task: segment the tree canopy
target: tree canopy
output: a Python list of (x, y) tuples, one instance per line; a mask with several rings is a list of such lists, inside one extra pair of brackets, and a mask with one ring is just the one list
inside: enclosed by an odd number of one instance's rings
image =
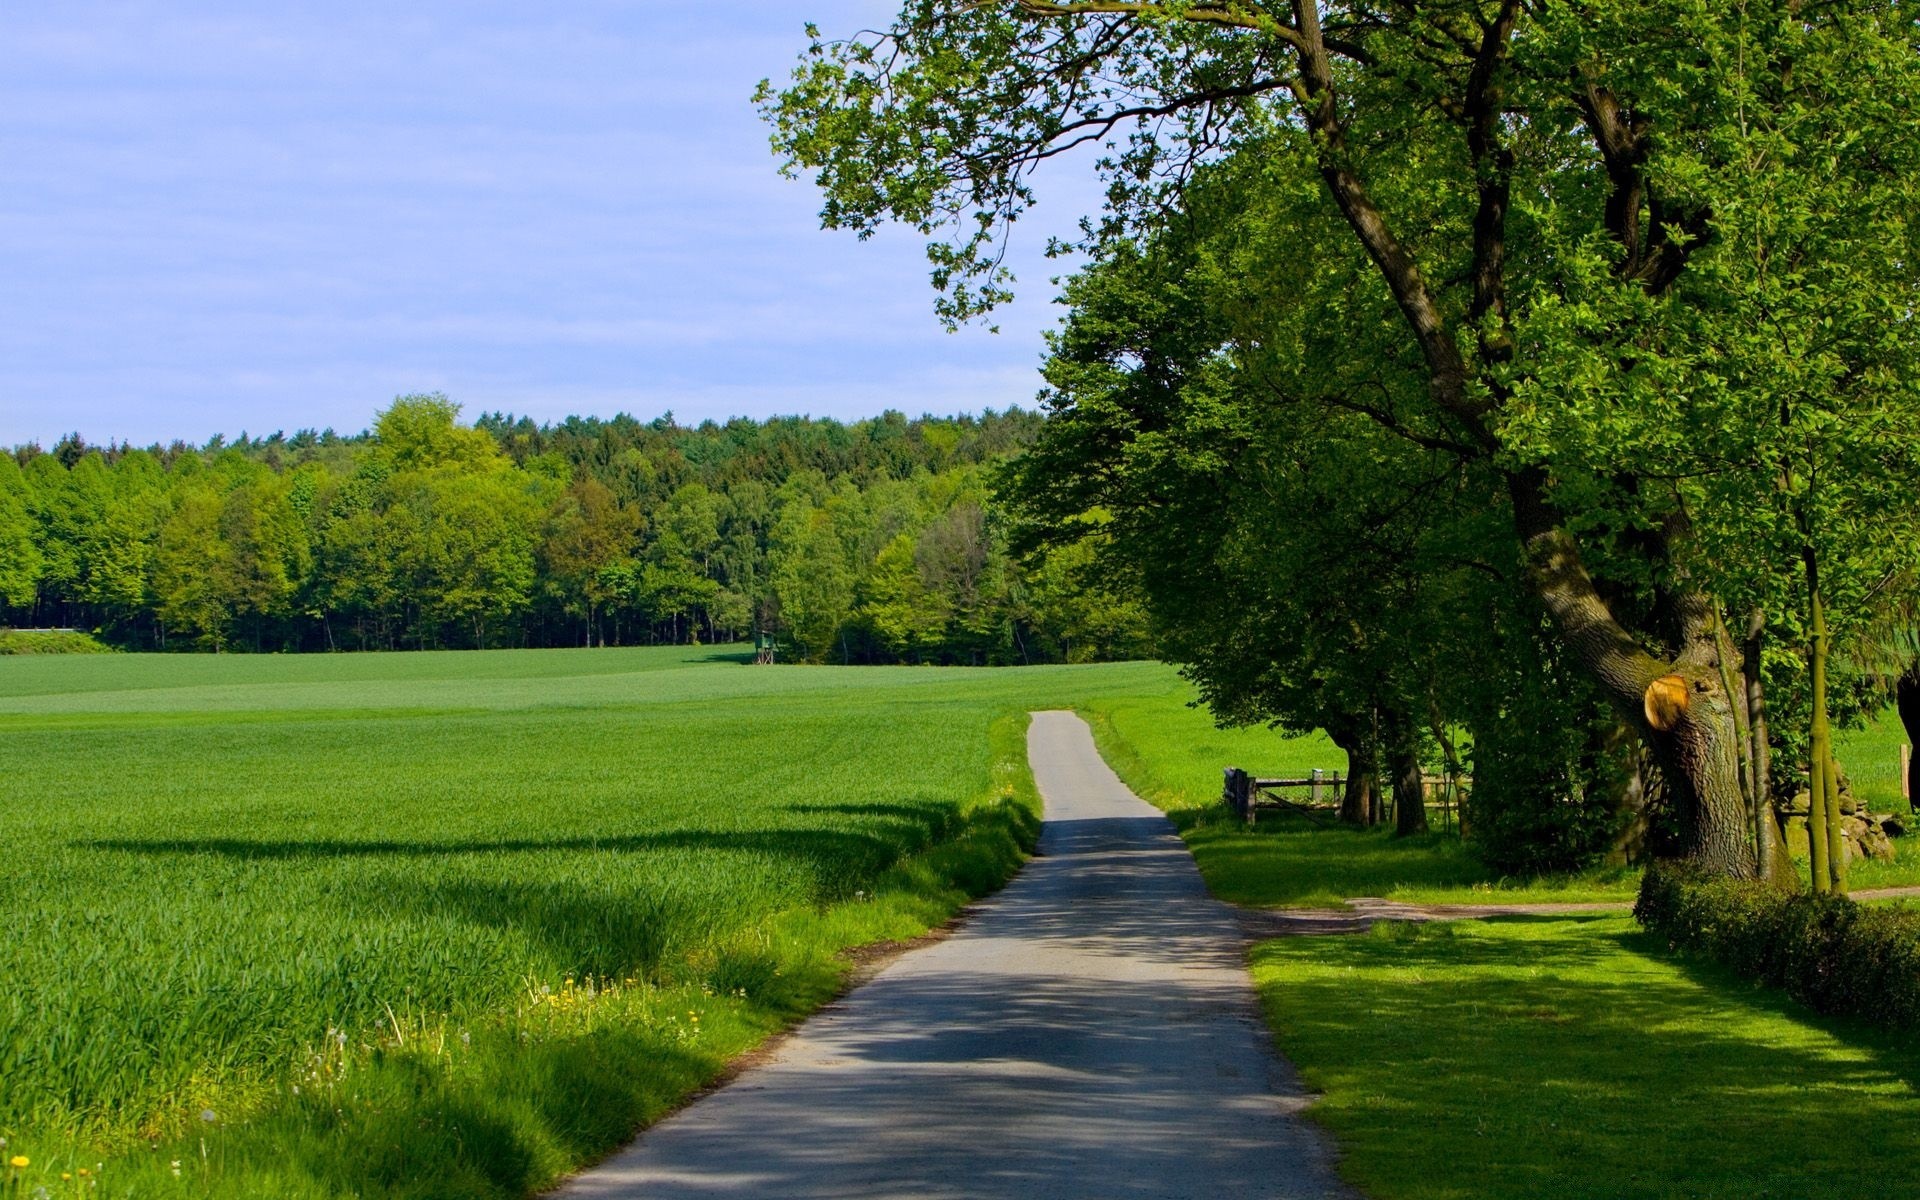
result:
[(547, 426), (494, 414), (468, 425), (444, 395), (400, 397), (356, 438), (310, 432), (197, 447), (89, 447), (73, 436), (49, 453), (30, 447), (0, 458), (0, 623), (78, 625), (127, 647), (283, 650), (556, 645), (736, 640), (758, 632), (779, 635), (792, 656), (858, 662), (1034, 662), (1147, 654), (1140, 613), (1115, 591), (1056, 586), (1086, 555), (1077, 547), (1023, 566), (1010, 560), (1003, 517), (989, 499), (988, 475), (1035, 434), (1040, 419), (1022, 412), (910, 421), (895, 412), (850, 425), (798, 418), (682, 427), (670, 420), (573, 420)]
[[(1510, 605), (1543, 618), (1529, 654), (1544, 669), (1574, 669), (1645, 749), (1670, 801), (1672, 852), (1737, 876), (1777, 872), (1760, 713), (1767, 683), (1808, 690), (1777, 643), (1800, 646), (1822, 590), (1839, 624), (1862, 617), (1895, 561), (1912, 561), (1920, 421), (1914, 210), (1920, 210), (1920, 58), (1911, 8), (1888, 0), (1703, 5), (1684, 0), (1443, 0), (1439, 3), (1167, 0), (1025, 0), (957, 5), (911, 0), (884, 30), (837, 40), (816, 33), (789, 85), (760, 94), (779, 151), (823, 188), (825, 223), (863, 233), (894, 219), (926, 232), (941, 316), (966, 320), (1005, 298), (1004, 238), (1032, 201), (1034, 171), (1091, 143), (1109, 201), (1083, 225), (1095, 273), (1169, 247), (1210, 282), (1194, 320), (1168, 320), (1185, 276), (1165, 275), (1113, 312), (1078, 303), (1059, 361), (1075, 362), (1074, 330), (1093, 329), (1114, 344), (1055, 392), (1061, 432), (1089, 453), (1055, 455), (1053, 490), (1099, 500), (1113, 453), (1158, 452), (1168, 409), (1202, 412), (1223, 387), (1236, 411), (1303, 410), (1279, 421), (1331, 463), (1352, 463), (1355, 417), (1478, 489), (1505, 527), (1479, 540), (1489, 567), (1512, 561)], [(1351, 593), (1353, 622), (1405, 626), (1380, 606), (1399, 575), (1383, 571), (1375, 594)], [(1276, 533), (1242, 565), (1287, 561)], [(1244, 480), (1221, 503), (1258, 507), (1259, 484)], [(1341, 506), (1350, 537), (1367, 532), (1365, 505)], [(1117, 410), (1082, 414), (1095, 394), (1126, 397)], [(1273, 519), (1302, 522), (1304, 493)], [(1417, 663), (1411, 626), (1398, 657)]]

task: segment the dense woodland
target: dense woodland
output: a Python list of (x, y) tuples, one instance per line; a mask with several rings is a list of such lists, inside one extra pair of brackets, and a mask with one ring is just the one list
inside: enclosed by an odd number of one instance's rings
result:
[(725, 642), (773, 634), (788, 656), (835, 662), (1014, 663), (1138, 656), (1147, 650), (1139, 610), (1086, 578), (1090, 552), (1070, 547), (1016, 562), (989, 493), (997, 465), (1034, 439), (1042, 418), (1022, 411), (913, 421), (895, 413), (851, 424), (797, 417), (684, 427), (670, 419), (573, 419), (551, 426), (494, 414), (466, 426), (445, 396), (399, 398), (364, 435), (308, 432), (194, 446), (93, 448), (71, 435), (48, 452), (32, 445), (0, 458), (0, 625), (81, 627), (122, 648), (295, 651)]

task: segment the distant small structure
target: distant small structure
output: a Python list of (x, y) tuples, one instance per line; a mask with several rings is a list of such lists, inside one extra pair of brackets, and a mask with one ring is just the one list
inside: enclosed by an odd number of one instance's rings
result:
[(768, 632), (761, 632), (756, 635), (756, 655), (754, 660), (756, 665), (772, 665), (775, 661), (776, 640), (773, 634)]

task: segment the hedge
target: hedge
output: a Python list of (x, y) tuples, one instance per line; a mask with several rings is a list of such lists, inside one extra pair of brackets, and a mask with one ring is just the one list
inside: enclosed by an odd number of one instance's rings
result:
[(1707, 876), (1663, 864), (1646, 871), (1634, 912), (1637, 921), (1677, 950), (1713, 960), (1744, 976), (1782, 989), (1818, 1012), (1859, 1018), (1898, 1029), (1920, 1025), (1920, 910), (1897, 907), (1865, 907), (1845, 897), (1789, 893), (1765, 884)]
[(100, 654), (112, 652), (111, 648), (87, 633), (63, 630), (24, 630), (0, 629), (0, 655), (53, 654)]

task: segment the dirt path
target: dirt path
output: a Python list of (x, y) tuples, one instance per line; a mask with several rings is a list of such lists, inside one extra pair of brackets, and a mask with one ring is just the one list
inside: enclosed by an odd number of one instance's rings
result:
[(1047, 808), (1039, 855), (1003, 892), (983, 903), (951, 937), (907, 954), (808, 1023), (732, 1083), (654, 1127), (624, 1152), (563, 1188), (563, 1197), (763, 1197), (1306, 1198), (1349, 1196), (1333, 1175), (1328, 1141), (1296, 1115), (1306, 1098), (1260, 1022), (1244, 960), (1245, 938), (1233, 912), (1207, 895), (1188, 853), (1163, 815), (1131, 794), (1100, 760), (1086, 725), (1070, 713), (1040, 713), (1029, 732), (1029, 754)]

